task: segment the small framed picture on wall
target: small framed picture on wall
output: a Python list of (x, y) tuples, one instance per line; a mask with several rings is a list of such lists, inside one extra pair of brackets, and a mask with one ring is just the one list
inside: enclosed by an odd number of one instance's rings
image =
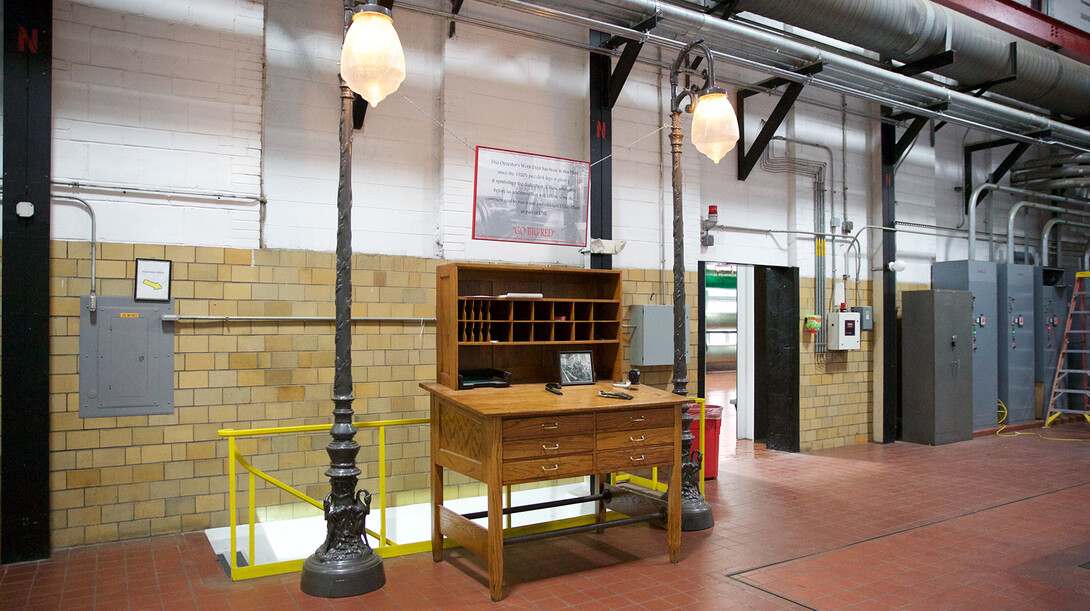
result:
[(171, 280), (172, 260), (136, 259), (136, 267), (134, 281), (134, 301), (169, 302), (171, 297)]
[(583, 351), (562, 351), (558, 353), (558, 364), (560, 381), (562, 385), (579, 385), (594, 384), (595, 380), (592, 351), (587, 350)]

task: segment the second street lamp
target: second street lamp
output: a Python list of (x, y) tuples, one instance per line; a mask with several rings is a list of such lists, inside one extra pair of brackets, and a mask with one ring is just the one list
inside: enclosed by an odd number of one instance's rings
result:
[[(683, 396), (688, 395), (686, 355), (689, 339), (685, 331), (685, 276), (681, 157), (683, 137), (680, 122), (684, 101), (689, 99), (683, 110), (693, 113), (693, 144), (716, 163), (735, 146), (739, 135), (736, 115), (724, 90), (715, 86), (714, 64), (710, 49), (700, 40), (687, 45), (679, 54), (670, 72), (672, 125), (670, 134), (672, 162), (674, 264), (673, 271), (674, 347), (673, 392)], [(714, 524), (711, 508), (699, 491), (699, 474), (701, 457), (694, 459), (691, 447), (694, 438), (689, 429), (694, 418), (687, 407), (682, 413), (682, 531), (693, 531), (711, 528)], [(692, 86), (679, 89), (680, 74), (688, 69), (689, 56), (695, 49), (701, 52), (707, 64), (703, 87)]]

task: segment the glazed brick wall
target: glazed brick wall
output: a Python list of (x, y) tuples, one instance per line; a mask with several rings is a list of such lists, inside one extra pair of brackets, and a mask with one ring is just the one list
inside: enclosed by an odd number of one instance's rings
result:
[[(220, 430), (330, 423), (333, 347), (332, 322), (272, 321), (182, 321), (175, 324), (174, 414), (81, 419), (78, 410), (79, 297), (90, 290), (90, 244), (55, 241), (52, 246), (51, 357), (51, 473), (53, 546), (63, 547), (223, 526), (228, 523), (227, 441), (216, 434)], [(97, 268), (99, 295), (130, 295), (135, 258), (172, 259), (176, 312), (183, 316), (333, 317), (333, 254), (286, 250), (255, 250), (101, 243)], [(354, 408), (358, 421), (427, 417), (429, 400), (417, 383), (435, 378), (435, 334), (433, 322), (353, 323)], [(843, 362), (827, 357), (823, 365), (814, 358), (803, 335), (802, 432), (804, 449), (868, 441), (870, 400), (869, 342)], [(356, 254), (353, 259), (353, 315), (434, 319), (436, 259)], [(328, 433), (240, 438), (239, 449), (254, 466), (318, 499), (325, 496)], [(387, 487), (392, 505), (428, 502), (428, 427), (416, 425), (387, 429)], [(630, 305), (663, 303), (659, 270), (622, 270), (624, 323), (628, 325)], [(255, 504), (261, 521), (317, 514), (289, 495), (258, 481)], [(359, 432), (361, 487), (378, 492), (377, 430)], [(482, 485), (452, 472), (447, 478), (449, 498), (482, 495)], [(669, 390), (672, 367), (642, 367), (645, 383)], [(686, 274), (692, 331), (690, 349), (696, 351), (696, 273)], [(690, 391), (696, 393), (696, 358), (689, 365)], [(239, 519), (246, 519), (246, 494), (239, 494)], [(628, 369), (628, 329), (624, 330), (624, 369)], [(237, 490), (246, 491), (246, 476), (238, 475)], [(803, 300), (813, 281), (803, 279)]]

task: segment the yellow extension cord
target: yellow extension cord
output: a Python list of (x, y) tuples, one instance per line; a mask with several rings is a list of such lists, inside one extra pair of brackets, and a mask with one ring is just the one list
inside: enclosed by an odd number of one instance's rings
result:
[(1063, 438), (1047, 437), (1035, 432), (1027, 432), (1017, 431), (1007, 434), (1001, 432), (1007, 427), (1004, 423), (1008, 415), (1008, 411), (1006, 406), (1001, 400), (997, 400), (1000, 416), (997, 424), (1002, 425), (996, 432), (996, 436), (1007, 437), (1012, 437), (1024, 435), (1035, 436), (1045, 440), (1062, 441), (1090, 442), (1090, 439), (1080, 438)]

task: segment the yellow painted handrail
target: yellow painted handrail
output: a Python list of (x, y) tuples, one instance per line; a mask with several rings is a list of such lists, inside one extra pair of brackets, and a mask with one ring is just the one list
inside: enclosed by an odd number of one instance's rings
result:
[[(323, 509), (322, 503), (254, 467), (238, 452), (236, 439), (243, 437), (264, 437), (276, 435), (326, 431), (330, 424), (236, 430), (224, 429), (218, 431), (218, 435), (228, 439), (228, 476), (231, 481), (229, 495), (230, 525), (230, 556), (228, 560), (231, 580), (237, 580), (279, 574), (301, 570), (303, 559), (255, 565), (255, 530), (256, 524), (255, 487), (257, 477), (319, 509)], [(417, 418), (354, 423), (355, 428), (378, 428), (379, 460), (379, 499), (381, 510), (381, 523), (380, 532), (376, 533), (368, 529), (366, 533), (379, 541), (374, 551), (382, 557), (392, 557), (430, 550), (430, 541), (405, 544), (398, 544), (387, 539), (387, 525), (385, 431), (388, 426), (430, 424), (429, 418)], [(237, 566), (237, 499), (236, 462), (246, 470), (248, 475), (248, 555), (250, 566), (242, 567)]]

